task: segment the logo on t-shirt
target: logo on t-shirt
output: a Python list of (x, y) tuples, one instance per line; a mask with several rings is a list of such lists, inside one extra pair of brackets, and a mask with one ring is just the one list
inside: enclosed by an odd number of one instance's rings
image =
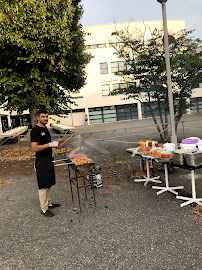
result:
[(40, 134), (43, 136), (45, 136), (45, 132), (44, 132)]

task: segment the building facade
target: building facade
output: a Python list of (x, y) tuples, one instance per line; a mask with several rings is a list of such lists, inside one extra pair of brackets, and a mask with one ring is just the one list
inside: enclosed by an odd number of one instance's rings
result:
[[(133, 99), (126, 99), (124, 95), (111, 96), (109, 95), (114, 89), (121, 88), (125, 88), (127, 85), (120, 76), (116, 76), (114, 73), (125, 68), (125, 63), (123, 59), (118, 58), (115, 54), (114, 46), (120, 46), (113, 34), (117, 30), (119, 31), (127, 29), (135, 35), (140, 32), (145, 32), (145, 36), (150, 35), (150, 31), (154, 30), (155, 28), (162, 29), (163, 26), (161, 21), (153, 21), (149, 22), (136, 22), (88, 26), (83, 28), (86, 34), (86, 47), (93, 57), (87, 68), (87, 84), (75, 96), (78, 107), (72, 106), (73, 113), (72, 116), (76, 116), (76, 108), (83, 109), (83, 119), (81, 118), (78, 124), (81, 125), (86, 114), (87, 116), (89, 124), (136, 119), (141, 119), (149, 116), (145, 105)], [(177, 32), (185, 28), (185, 22), (180, 20), (181, 21), (168, 21), (168, 32)]]

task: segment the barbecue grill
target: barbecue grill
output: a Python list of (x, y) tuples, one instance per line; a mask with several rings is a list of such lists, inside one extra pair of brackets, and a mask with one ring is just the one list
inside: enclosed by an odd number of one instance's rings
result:
[(68, 163), (69, 166), (75, 171), (77, 171), (87, 173), (91, 172), (91, 171), (94, 167), (95, 166), (95, 162), (91, 160), (91, 162), (90, 163), (80, 164), (76, 164), (69, 158), (67, 158), (66, 163)]
[(79, 192), (81, 188), (84, 188), (85, 193), (85, 197), (87, 200), (87, 188), (90, 187), (93, 193), (94, 207), (94, 212), (96, 212), (96, 202), (95, 197), (94, 184), (93, 179), (89, 179), (91, 180), (89, 182), (88, 176), (91, 172), (91, 171), (95, 166), (95, 162), (90, 159), (89, 158), (90, 162), (83, 164), (77, 164), (71, 160), (74, 158), (71, 158), (67, 157), (66, 159), (58, 160), (64, 162), (62, 163), (54, 165), (57, 166), (68, 165), (68, 173), (69, 177), (71, 194), (72, 198), (72, 202), (74, 202), (73, 191), (73, 186), (76, 187), (77, 191), (78, 200), (80, 212), (80, 215), (82, 211), (81, 209), (81, 205), (80, 192)]

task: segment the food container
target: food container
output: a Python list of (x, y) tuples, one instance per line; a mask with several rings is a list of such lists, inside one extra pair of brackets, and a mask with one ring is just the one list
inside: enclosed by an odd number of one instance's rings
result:
[(177, 165), (185, 165), (185, 160), (184, 153), (176, 152), (174, 152), (173, 155), (173, 163)]
[(166, 143), (163, 145), (163, 149), (166, 151), (175, 151), (176, 147), (175, 144), (171, 143)]
[(156, 157), (157, 161), (166, 162), (168, 163), (169, 162), (172, 160), (173, 155), (171, 151), (166, 151), (168, 152), (165, 151), (163, 151)]
[(186, 165), (188, 166), (195, 167), (202, 165), (202, 151), (197, 151), (199, 152), (190, 153), (186, 153), (185, 156)]
[(154, 147), (156, 148), (152, 148), (149, 152), (144, 153), (145, 156), (149, 156), (150, 158), (154, 158), (158, 156), (162, 151), (162, 148), (158, 147)]
[(185, 139), (184, 139), (180, 145), (181, 149), (187, 149), (191, 151), (196, 151), (198, 148), (197, 144), (200, 143), (198, 144), (202, 143), (201, 139), (200, 139), (196, 137), (190, 137)]
[(181, 143), (180, 146), (180, 148), (184, 150), (195, 151), (197, 150), (196, 144), (185, 144)]
[(183, 140), (182, 139), (182, 144), (194, 144), (198, 142), (200, 140), (198, 138), (194, 137), (189, 137), (191, 138), (187, 138)]
[(202, 150), (202, 143), (197, 143), (196, 148), (197, 146), (198, 150)]
[(185, 153), (190, 153), (190, 150), (186, 149), (180, 149), (175, 151), (174, 150), (173, 157), (173, 163), (177, 165), (186, 165), (185, 160)]

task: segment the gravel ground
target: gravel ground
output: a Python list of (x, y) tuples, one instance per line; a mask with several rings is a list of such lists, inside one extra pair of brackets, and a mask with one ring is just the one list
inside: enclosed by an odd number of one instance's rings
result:
[(201, 270), (201, 222), (195, 221), (190, 206), (180, 208), (180, 202), (171, 194), (167, 193), (157, 196), (155, 191), (151, 189), (151, 183), (144, 187), (143, 183), (134, 183), (133, 179), (137, 170), (137, 160), (129, 158), (121, 161), (109, 156), (110, 165), (105, 155), (100, 155), (99, 159), (103, 166), (103, 175), (104, 187), (96, 190), (97, 211), (94, 215), (91, 189), (88, 192), (88, 198), (87, 202), (82, 196), (82, 217), (79, 213), (77, 201), (71, 202), (67, 171), (64, 167), (56, 168), (57, 183), (52, 192), (53, 201), (62, 204), (60, 208), (53, 209), (55, 216), (51, 218), (47, 218), (41, 215), (39, 211), (38, 193), (33, 165), (33, 160), (1, 163), (0, 189), (1, 211), (0, 219), (1, 227), (0, 241), (1, 245), (0, 269), (5, 270), (10, 269), (21, 270), (26, 269), (63, 270), (96, 270), (112, 269), (165, 270), (177, 269), (181, 270), (188, 269)]

